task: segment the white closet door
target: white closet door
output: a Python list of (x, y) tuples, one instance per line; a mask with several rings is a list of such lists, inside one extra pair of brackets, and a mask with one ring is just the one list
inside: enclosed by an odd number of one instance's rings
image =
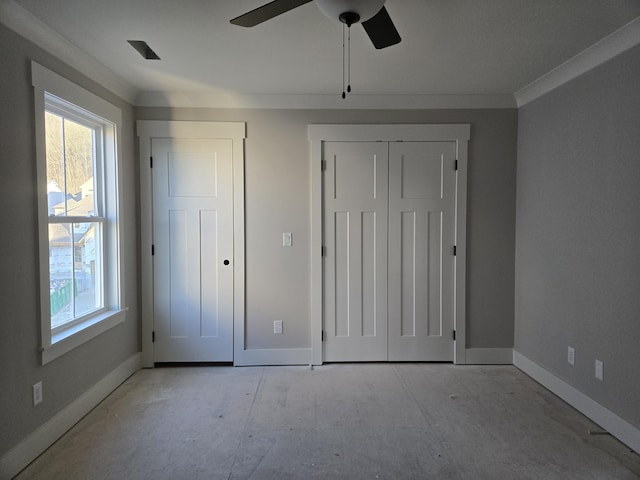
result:
[(326, 167), (324, 178), (324, 243), (326, 250), (324, 261), (324, 361), (387, 361), (387, 256), (388, 168), (388, 144), (384, 142), (324, 142), (324, 156)]
[(152, 142), (153, 170), (153, 233), (155, 250), (154, 261), (154, 362), (233, 362), (233, 213), (232, 140), (155, 138)]
[(389, 177), (389, 361), (453, 361), (454, 260), (456, 175), (455, 169), (456, 147), (454, 142), (399, 142), (390, 144)]

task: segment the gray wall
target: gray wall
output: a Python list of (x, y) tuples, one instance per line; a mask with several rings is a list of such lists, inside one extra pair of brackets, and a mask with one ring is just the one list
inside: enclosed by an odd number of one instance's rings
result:
[[(519, 112), (517, 194), (516, 289), (516, 322), (515, 349), (636, 426), (640, 427), (640, 226), (640, 46), (636, 47), (523, 107)], [(594, 379), (594, 359), (604, 360), (604, 382)], [(575, 367), (567, 363), (568, 345), (576, 348)]]
[[(467, 346), (506, 348), (513, 346), (515, 194), (517, 113), (515, 109), (489, 110), (375, 111), (285, 110), (136, 109), (0, 24), (0, 204), (4, 208), (0, 236), (0, 448), (1, 457), (139, 349), (139, 268), (137, 214), (139, 210), (137, 162), (135, 158), (134, 119), (247, 121), (246, 162), (246, 257), (247, 347), (252, 348), (309, 348), (310, 222), (310, 179), (307, 125), (313, 123), (471, 123), (472, 129), (469, 156)], [(126, 296), (129, 310), (126, 322), (42, 367), (39, 360), (39, 281), (38, 276), (33, 93), (30, 76), (30, 63), (32, 59), (122, 108), (123, 114), (123, 187), (125, 216), (123, 220)], [(32, 408), (31, 385), (42, 379), (44, 387), (44, 403)], [(294, 232), (294, 249), (281, 248), (281, 232)], [(285, 319), (285, 335), (272, 335), (272, 319)]]
[[(509, 348), (513, 347), (515, 211), (515, 169), (517, 114), (515, 109), (494, 110), (364, 111), (309, 110), (241, 110), (136, 108), (136, 118), (150, 120), (247, 121), (246, 162), (246, 331), (248, 348), (309, 348), (310, 232), (310, 152), (307, 130), (309, 124), (330, 123), (470, 123), (472, 128), (469, 153), (468, 190), (468, 279), (467, 318), (468, 346), (478, 348)], [(290, 230), (294, 237), (294, 249), (282, 249), (282, 234)], [(284, 319), (284, 336), (273, 336), (273, 319)]]
[[(2, 208), (2, 223), (0, 234), (0, 457), (138, 350), (139, 336), (137, 272), (136, 181), (132, 107), (53, 58), (0, 24), (0, 204)], [(123, 232), (125, 261), (128, 267), (125, 273), (126, 301), (130, 309), (124, 323), (44, 366), (39, 365), (39, 285), (37, 247), (38, 240), (35, 181), (34, 112), (30, 70), (31, 58), (120, 107), (123, 113), (122, 157), (124, 206)], [(44, 402), (33, 408), (31, 385), (41, 380), (43, 384)]]

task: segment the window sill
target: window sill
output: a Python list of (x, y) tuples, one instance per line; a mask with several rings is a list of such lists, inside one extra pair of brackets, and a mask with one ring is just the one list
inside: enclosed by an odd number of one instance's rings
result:
[(86, 320), (86, 321), (52, 335), (51, 344), (42, 348), (42, 365), (46, 364), (70, 351), (125, 321), (126, 317), (127, 308), (117, 310), (111, 310)]

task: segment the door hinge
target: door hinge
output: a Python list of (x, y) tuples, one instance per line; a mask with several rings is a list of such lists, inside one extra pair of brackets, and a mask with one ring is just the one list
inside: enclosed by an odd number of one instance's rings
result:
[(153, 158), (151, 155), (150, 160), (150, 168), (153, 168)]
[(454, 165), (455, 168), (454, 168), (457, 172), (458, 168), (458, 161), (456, 158)]
[(152, 343), (156, 342), (155, 341), (155, 331), (152, 331)]
[(453, 248), (453, 255), (456, 256), (457, 254), (457, 246), (454, 245)]
[(321, 163), (321, 170), (324, 171), (325, 171), (327, 167), (327, 163), (326, 160), (322, 160)]
[(456, 330), (453, 330), (453, 336), (452, 334), (453, 338), (453, 341), (456, 341)]
[(151, 248), (151, 255), (154, 256), (155, 254), (155, 247), (152, 243)]
[(327, 247), (323, 246), (321, 248), (321, 256), (324, 257), (326, 256), (326, 248)]
[(325, 342), (326, 340), (326, 333), (323, 329), (321, 333), (322, 338), (322, 342)]

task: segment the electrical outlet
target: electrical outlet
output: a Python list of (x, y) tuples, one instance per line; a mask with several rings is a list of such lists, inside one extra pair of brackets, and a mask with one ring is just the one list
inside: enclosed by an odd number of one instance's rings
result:
[(568, 353), (567, 360), (570, 365), (575, 365), (575, 350), (573, 347), (569, 346), (568, 349)]
[(599, 360), (595, 359), (595, 378), (601, 381), (603, 381), (603, 362)]
[(40, 381), (32, 386), (33, 400), (33, 406), (35, 406), (41, 403), (43, 399), (43, 388), (42, 381)]
[(282, 335), (283, 333), (283, 321), (281, 320), (275, 320), (274, 323), (274, 334), (277, 335)]

